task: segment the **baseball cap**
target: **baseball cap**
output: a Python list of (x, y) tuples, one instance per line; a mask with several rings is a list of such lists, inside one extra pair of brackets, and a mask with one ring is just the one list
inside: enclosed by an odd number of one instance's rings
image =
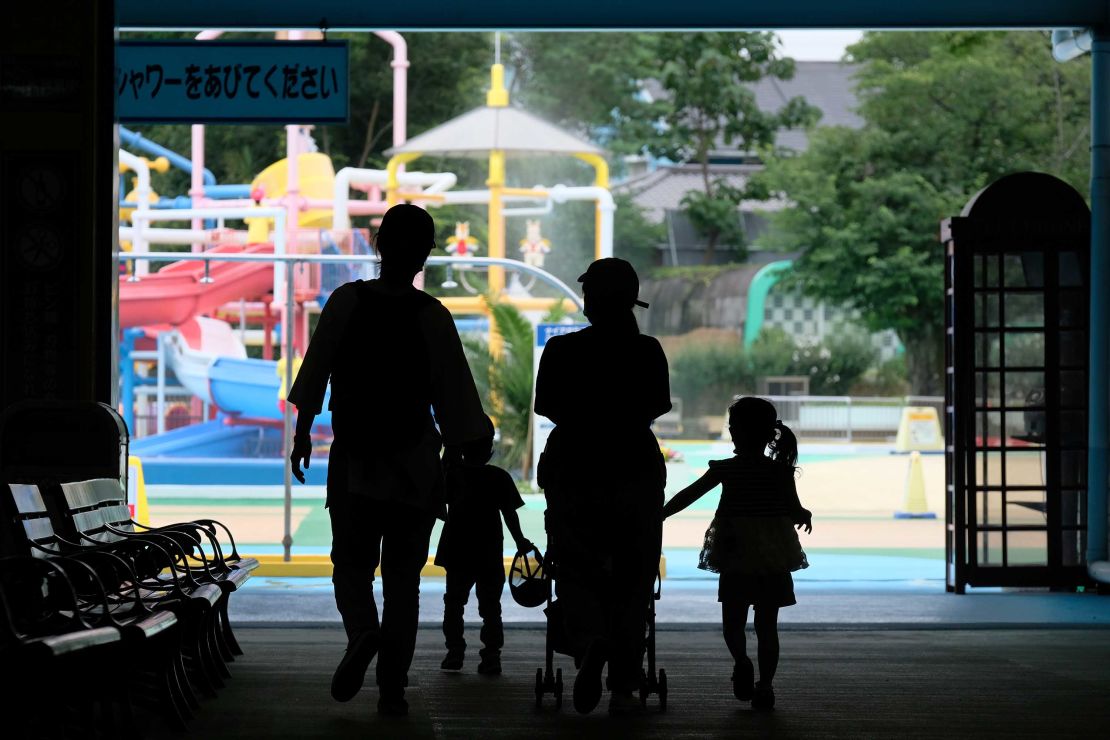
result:
[(631, 305), (647, 308), (650, 304), (638, 299), (639, 283), (638, 276), (630, 263), (622, 259), (609, 257), (597, 260), (590, 264), (585, 273), (579, 276), (578, 281), (585, 285), (589, 284), (598, 288), (603, 292), (625, 301)]

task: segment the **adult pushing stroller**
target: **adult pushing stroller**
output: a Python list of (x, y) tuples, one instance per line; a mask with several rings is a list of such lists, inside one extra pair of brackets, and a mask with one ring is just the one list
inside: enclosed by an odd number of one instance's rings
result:
[[(536, 670), (535, 695), (536, 708), (542, 707), (544, 695), (553, 694), (556, 709), (561, 709), (564, 685), (561, 668), (554, 667), (555, 653), (575, 657), (566, 631), (562, 606), (554, 596), (553, 584), (558, 580), (558, 544), (549, 527), (545, 527), (548, 531), (548, 543), (546, 556), (536, 549), (532, 554), (518, 553), (514, 560), (510, 575), (510, 590), (517, 603), (529, 607), (545, 604), (544, 613), (546, 618), (544, 666)], [(661, 597), (661, 576), (657, 573), (652, 597), (649, 602), (644, 621), (647, 669), (641, 673), (639, 695), (642, 706), (646, 707), (651, 694), (659, 696), (659, 711), (665, 711), (667, 703), (667, 677), (664, 669), (656, 669), (655, 604)]]

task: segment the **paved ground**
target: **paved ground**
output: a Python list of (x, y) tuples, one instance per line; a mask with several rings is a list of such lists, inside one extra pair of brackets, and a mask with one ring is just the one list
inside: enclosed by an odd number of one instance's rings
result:
[[(538, 710), (533, 695), (535, 669), (542, 664), (543, 633), (529, 628), (508, 630), (503, 677), (477, 677), (472, 656), (462, 674), (440, 673), (441, 643), (437, 632), (422, 629), (410, 681), (411, 715), (402, 719), (382, 719), (375, 714), (376, 689), (369, 685), (351, 702), (338, 705), (327, 696), (330, 674), (345, 642), (338, 629), (238, 629), (246, 654), (232, 665), (233, 678), (217, 699), (205, 702), (191, 728), (194, 737), (235, 738), (343, 738), (347, 737), (504, 738), (570, 737), (583, 738), (686, 738), (751, 736), (793, 738), (1099, 738), (1110, 734), (1110, 708), (1105, 691), (1110, 674), (1110, 630), (836, 631), (789, 631), (782, 634), (782, 661), (775, 685), (779, 704), (773, 713), (757, 713), (733, 698), (728, 680), (732, 665), (718, 632), (676, 627), (659, 631), (658, 660), (668, 675), (669, 692), (667, 713), (652, 711), (633, 718), (609, 718), (604, 706), (589, 716), (578, 715), (568, 705), (574, 671), (570, 660), (559, 656), (556, 664), (564, 669), (568, 702), (557, 712), (549, 696)], [(155, 728), (150, 737), (172, 736)]]

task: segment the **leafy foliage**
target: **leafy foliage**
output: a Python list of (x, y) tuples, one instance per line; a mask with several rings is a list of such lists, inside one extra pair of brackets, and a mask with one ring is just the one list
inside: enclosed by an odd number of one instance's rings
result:
[(497, 451), (498, 463), (509, 468), (518, 468), (524, 473), (531, 467), (531, 410), (533, 387), (533, 351), (534, 331), (530, 322), (511, 304), (490, 301), (491, 329), (498, 334), (503, 345), (500, 356), (494, 357), (487, 342), (475, 337), (463, 337), (463, 343), (479, 393), (483, 399), (484, 405), (495, 419), (500, 433), (500, 446)]
[(688, 413), (697, 415), (717, 413), (728, 399), (737, 394), (756, 393), (759, 378), (770, 376), (802, 376), (810, 378), (810, 393), (817, 395), (846, 395), (879, 358), (867, 335), (844, 327), (821, 342), (806, 340), (798, 341), (781, 329), (774, 327), (762, 331), (757, 339), (746, 352), (740, 344), (716, 343), (690, 346), (677, 352), (670, 360), (672, 391), (683, 399)]
[(792, 201), (793, 206), (773, 216), (770, 245), (803, 252), (788, 279), (814, 297), (858, 309), (868, 329), (895, 329), (905, 345), (912, 392), (926, 394), (942, 393), (943, 256), (936, 237), (940, 220), (958, 214), (970, 196), (1000, 176), (1023, 169), (1055, 173), (1085, 193), (1089, 131), (1089, 64), (1061, 65), (1052, 59), (1047, 34), (1024, 32), (876, 33), (869, 33), (848, 52), (862, 66), (858, 77), (863, 129), (823, 128), (812, 133), (809, 149), (800, 156), (771, 158), (761, 184)]

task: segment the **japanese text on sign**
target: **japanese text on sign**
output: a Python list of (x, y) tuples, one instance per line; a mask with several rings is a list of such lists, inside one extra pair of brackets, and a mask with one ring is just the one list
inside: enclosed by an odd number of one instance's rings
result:
[(120, 121), (129, 122), (263, 122), (286, 123), (346, 122), (348, 109), (348, 59), (346, 42), (173, 42), (120, 42), (117, 58), (116, 88)]

